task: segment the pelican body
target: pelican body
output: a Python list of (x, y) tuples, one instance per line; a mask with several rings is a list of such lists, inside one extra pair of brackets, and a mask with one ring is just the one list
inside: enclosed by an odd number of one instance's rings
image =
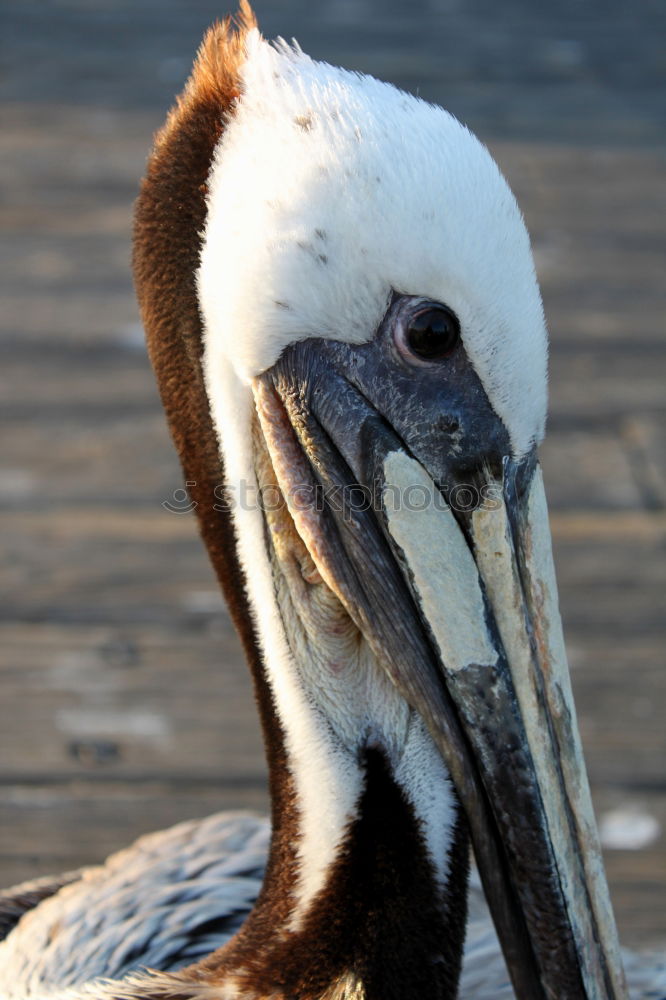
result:
[[(263, 884), (251, 906), (246, 879), (257, 881), (257, 866), (234, 868), (227, 839), (215, 885), (238, 879), (224, 902), (210, 903), (200, 874), (131, 926), (146, 947), (89, 949), (85, 970), (45, 979), (36, 964), (7, 996), (253, 1000), (453, 1000), (459, 993), (466, 924), (470, 843), (512, 984), (500, 965), (487, 996), (515, 995), (521, 1000), (621, 1000), (627, 992), (587, 784), (562, 638), (544, 492), (537, 454), (546, 419), (547, 336), (527, 232), (512, 194), (486, 148), (449, 113), (368, 77), (312, 61), (295, 45), (266, 43), (244, 2), (236, 31), (229, 20), (210, 29), (190, 79), (155, 143), (136, 207), (134, 273), (151, 358), (203, 537), (249, 661), (264, 733), (273, 808)], [(135, 853), (75, 882), (25, 916), (7, 938), (1, 969), (42, 907), (79, 897), (87, 877), (103, 895), (107, 877), (131, 892), (123, 873)], [(186, 903), (181, 950), (150, 946)], [(167, 887), (189, 853), (182, 833), (171, 835), (176, 868), (153, 861)], [(483, 997), (482, 956), (463, 981), (463, 996)], [(472, 935), (470, 961), (483, 954), (484, 927)], [(243, 921), (224, 923), (224, 906)], [(155, 969), (131, 973), (148, 959)]]

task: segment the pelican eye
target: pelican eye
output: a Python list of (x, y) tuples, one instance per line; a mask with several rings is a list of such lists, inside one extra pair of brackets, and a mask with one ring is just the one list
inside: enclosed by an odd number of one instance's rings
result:
[(405, 346), (415, 356), (426, 361), (437, 361), (447, 358), (454, 350), (460, 340), (460, 324), (454, 313), (445, 306), (437, 305), (424, 308), (414, 314), (405, 324), (404, 337)]

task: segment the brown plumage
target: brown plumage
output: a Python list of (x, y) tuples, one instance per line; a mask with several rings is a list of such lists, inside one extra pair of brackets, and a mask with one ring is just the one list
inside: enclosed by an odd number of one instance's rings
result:
[(237, 557), (234, 527), (221, 493), (225, 478), (202, 371), (202, 323), (197, 302), (196, 277), (206, 216), (207, 181), (214, 150), (239, 93), (239, 72), (246, 33), (257, 23), (248, 3), (242, 0), (238, 20), (228, 18), (211, 26), (199, 50), (190, 78), (155, 140), (135, 209), (133, 267), (137, 294), (150, 355), (171, 432), (196, 511), (200, 531), (240, 637), (252, 673), (264, 734), (273, 807), (275, 867), (288, 879), (293, 865), (294, 816), (290, 818), (291, 779), (286, 766), (283, 737), (264, 675), (246, 593), (244, 576)]
[(200, 529), (249, 659), (256, 659), (256, 642), (250, 621), (229, 513), (214, 509), (221, 504), (214, 491), (225, 481), (201, 368), (202, 326), (198, 308), (195, 280), (206, 213), (206, 185), (213, 152), (239, 92), (238, 75), (246, 32), (257, 23), (248, 4), (242, 0), (238, 31), (234, 31), (230, 17), (210, 28), (198, 53), (190, 79), (155, 140), (136, 205), (133, 262), (136, 290), (151, 358), (171, 432), (195, 503)]

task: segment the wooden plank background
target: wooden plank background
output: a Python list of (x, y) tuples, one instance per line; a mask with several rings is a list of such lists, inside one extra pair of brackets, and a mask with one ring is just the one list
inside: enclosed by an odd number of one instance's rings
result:
[[(144, 831), (224, 807), (266, 808), (263, 759), (248, 678), (190, 516), (162, 508), (181, 484), (142, 343), (128, 266), (131, 207), (149, 142), (183, 76), (204, 26), (223, 11), (210, 2), (26, 0), (5, 7), (0, 220), (8, 239), (2, 244), (0, 357), (2, 590), (0, 605), (0, 885), (97, 860)], [(584, 5), (507, 2), (492, 9), (480, 2), (406, 5), (397, 3), (287, 0), (279, 5), (256, 2), (266, 34), (295, 34), (313, 55), (381, 75), (450, 107), (488, 141), (516, 192), (530, 227), (552, 338), (550, 431), (543, 453), (567, 641), (594, 797), (607, 837), (619, 827), (623, 848), (607, 849), (606, 860), (624, 942), (645, 945), (666, 942), (666, 674), (663, 668), (666, 469), (664, 314), (664, 131), (658, 96), (664, 88), (664, 11), (644, 1), (618, 10), (595, 1)]]

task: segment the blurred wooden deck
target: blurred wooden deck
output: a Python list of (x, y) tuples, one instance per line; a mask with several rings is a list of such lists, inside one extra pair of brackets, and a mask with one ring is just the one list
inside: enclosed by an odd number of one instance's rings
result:
[[(0, 413), (4, 429), (0, 473), (2, 600), (0, 604), (0, 885), (101, 859), (142, 832), (225, 807), (265, 808), (264, 766), (248, 677), (190, 516), (162, 508), (181, 484), (141, 339), (128, 268), (131, 204), (152, 132), (163, 116), (158, 98), (143, 100), (136, 27), (121, 72), (130, 76), (123, 100), (73, 100), (66, 75), (59, 94), (45, 64), (41, 90), (17, 56), (4, 115), (1, 218), (8, 239), (1, 250)], [(515, 191), (531, 230), (552, 338), (550, 431), (543, 451), (566, 633), (583, 737), (598, 813), (633, 812), (646, 831), (643, 849), (607, 850), (606, 860), (623, 939), (627, 944), (664, 944), (666, 937), (666, 706), (664, 564), (666, 477), (664, 314), (664, 156), (647, 124), (637, 140), (627, 124), (619, 144), (583, 145), (560, 134), (491, 139), (490, 144)], [(96, 27), (79, 10), (78, 31), (61, 57), (84, 89), (94, 69), (76, 62)], [(71, 19), (75, 6), (60, 2), (42, 25), (34, 46), (45, 53), (59, 8)], [(345, 62), (344, 32), (319, 41), (319, 54)], [(219, 9), (201, 3), (186, 28), (194, 37)], [(391, 58), (369, 53), (366, 68), (391, 76)], [(130, 6), (109, 3), (99, 8), (131, 23)], [(266, 33), (280, 29), (273, 11)], [(137, 105), (126, 98), (133, 79)], [(160, 45), (151, 35), (150, 59)], [(176, 89), (167, 79), (159, 93)], [(114, 81), (112, 61), (103, 70)]]

